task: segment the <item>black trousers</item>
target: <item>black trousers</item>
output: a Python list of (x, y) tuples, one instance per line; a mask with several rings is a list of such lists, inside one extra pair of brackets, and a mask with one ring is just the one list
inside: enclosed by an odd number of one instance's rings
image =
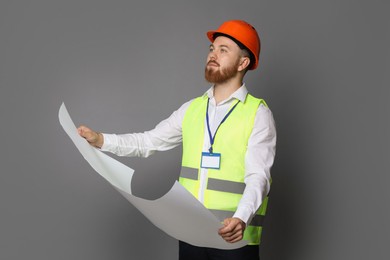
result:
[(213, 248), (197, 247), (181, 241), (179, 241), (179, 260), (244, 260), (242, 259), (249, 260), (259, 260), (259, 245), (249, 245), (238, 249), (228, 250), (215, 249)]

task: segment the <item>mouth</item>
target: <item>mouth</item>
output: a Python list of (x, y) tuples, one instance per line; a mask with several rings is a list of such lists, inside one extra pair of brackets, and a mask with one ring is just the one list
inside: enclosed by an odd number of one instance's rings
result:
[(219, 67), (219, 64), (217, 62), (213, 61), (209, 61), (207, 64), (207, 66), (215, 67)]

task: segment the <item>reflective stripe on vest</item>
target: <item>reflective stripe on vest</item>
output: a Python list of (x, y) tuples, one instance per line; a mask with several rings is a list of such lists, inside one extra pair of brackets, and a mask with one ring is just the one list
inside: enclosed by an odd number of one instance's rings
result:
[[(245, 188), (244, 178), (245, 174), (245, 156), (248, 140), (253, 128), (254, 119), (259, 105), (267, 106), (263, 100), (255, 98), (248, 94), (244, 102), (240, 102), (225, 122), (220, 126), (213, 145), (214, 152), (222, 154), (221, 163), (221, 167), (219, 170), (213, 169), (207, 169), (207, 186), (204, 192), (204, 205), (221, 221), (234, 215)], [(199, 177), (201, 153), (202, 152), (205, 132), (205, 116), (208, 97), (206, 95), (193, 100), (187, 110), (183, 120), (182, 130), (183, 136), (183, 149), (182, 170), (180, 176), (179, 181), (191, 194), (197, 198), (200, 186)], [(253, 218), (247, 226), (244, 233), (244, 240), (248, 240), (249, 244), (259, 244), (261, 235), (262, 225), (265, 214), (268, 201), (268, 196), (263, 202)]]

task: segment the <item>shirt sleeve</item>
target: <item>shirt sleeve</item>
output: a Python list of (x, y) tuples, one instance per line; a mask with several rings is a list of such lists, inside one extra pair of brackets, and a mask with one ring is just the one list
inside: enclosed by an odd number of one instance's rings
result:
[(245, 157), (245, 176), (244, 180), (246, 187), (237, 209), (233, 217), (239, 218), (247, 224), (250, 222), (263, 201), (266, 197), (270, 189), (271, 176), (270, 171), (274, 161), (276, 146), (276, 131), (273, 116), (271, 110), (263, 105), (260, 105), (257, 111), (253, 129), (248, 142), (247, 151)]
[(113, 153), (119, 156), (140, 157), (147, 157), (157, 151), (163, 151), (171, 149), (179, 145), (182, 140), (182, 122), (186, 111), (191, 101), (188, 101), (177, 110), (172, 113), (170, 117), (160, 122), (154, 129), (141, 133), (121, 134), (123, 135), (111, 134), (103, 134), (104, 140), (101, 150), (104, 151)]

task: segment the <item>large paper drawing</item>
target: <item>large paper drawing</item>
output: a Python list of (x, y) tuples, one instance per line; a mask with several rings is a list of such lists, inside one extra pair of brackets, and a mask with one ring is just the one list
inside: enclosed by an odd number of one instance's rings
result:
[(158, 199), (154, 200), (147, 200), (132, 195), (131, 188), (131, 182), (134, 170), (130, 168), (88, 144), (86, 140), (80, 137), (74, 124), (64, 104), (62, 104), (59, 111), (59, 119), (62, 126), (85, 159), (93, 168), (97, 172), (104, 178), (132, 204), (150, 220), (156, 226), (169, 235), (177, 239), (196, 246), (224, 249), (232, 249), (239, 248), (246, 245), (248, 241), (241, 241), (233, 244), (225, 241), (218, 235), (218, 230), (222, 225), (218, 219), (195, 198), (179, 183), (176, 181), (170, 190), (165, 195)]

